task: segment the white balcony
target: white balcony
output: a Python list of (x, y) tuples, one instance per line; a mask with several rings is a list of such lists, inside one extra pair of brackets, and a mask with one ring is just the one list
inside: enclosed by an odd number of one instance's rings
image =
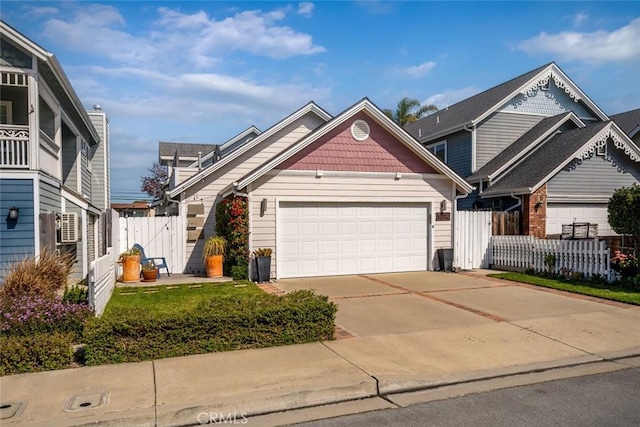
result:
[(0, 168), (15, 169), (29, 169), (29, 127), (20, 125), (0, 125)]

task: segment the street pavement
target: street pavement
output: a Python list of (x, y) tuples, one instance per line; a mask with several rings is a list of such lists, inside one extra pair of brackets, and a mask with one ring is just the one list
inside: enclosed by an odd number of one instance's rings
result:
[(554, 381), (473, 394), (404, 407), (370, 412), (297, 425), (301, 427), (348, 427), (388, 426), (421, 427), (427, 425), (433, 427), (455, 427), (462, 426), (489, 427), (562, 426), (566, 427), (607, 426), (634, 427), (640, 425), (640, 407), (637, 396), (640, 379), (640, 369), (636, 368), (613, 372)]
[(141, 425), (150, 426), (195, 425), (208, 421), (231, 421), (235, 423), (264, 426), (284, 424), (419, 403), (429, 395), (462, 387), (481, 388), (496, 381), (533, 381), (537, 378), (553, 379), (571, 369), (583, 368), (592, 373), (630, 367), (619, 361), (640, 354), (640, 308), (591, 298), (583, 298), (487, 278), (480, 275), (424, 272), (317, 279), (292, 279), (275, 283), (280, 290), (313, 289), (328, 296), (340, 306), (336, 322), (347, 338), (319, 343), (199, 355), (137, 363), (91, 367), (0, 377), (0, 425)]

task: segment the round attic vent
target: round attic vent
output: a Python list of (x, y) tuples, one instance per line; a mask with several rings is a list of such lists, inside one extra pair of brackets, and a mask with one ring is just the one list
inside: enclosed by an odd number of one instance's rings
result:
[(369, 136), (370, 132), (370, 128), (368, 124), (363, 120), (356, 120), (351, 127), (351, 133), (354, 139), (358, 141), (362, 141), (366, 140)]

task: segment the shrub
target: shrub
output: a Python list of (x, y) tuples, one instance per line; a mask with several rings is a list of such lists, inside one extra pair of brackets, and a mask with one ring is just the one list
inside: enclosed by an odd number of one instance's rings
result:
[(602, 275), (598, 274), (594, 274), (589, 277), (589, 282), (593, 284), (600, 285), (604, 285), (608, 284), (607, 278)]
[(620, 274), (623, 280), (629, 278), (634, 277), (640, 273), (640, 260), (635, 255), (631, 254), (626, 254), (620, 251), (616, 251), (610, 263), (612, 269)]
[(0, 335), (13, 336), (58, 332), (71, 334), (73, 340), (81, 337), (84, 324), (93, 314), (92, 308), (85, 304), (76, 304), (65, 302), (59, 297), (49, 298), (31, 295), (26, 295), (11, 298), (4, 296), (0, 301)]
[(308, 290), (293, 292), (282, 297), (266, 294), (239, 297), (235, 296), (213, 299), (202, 303), (195, 309), (178, 311), (167, 314), (158, 314), (129, 310), (115, 310), (100, 318), (90, 319), (85, 328), (86, 364), (91, 365), (130, 362), (203, 353), (311, 342), (333, 338), (336, 307), (326, 296), (317, 295)]
[(13, 264), (4, 281), (4, 285), (1, 290), (1, 294), (10, 297), (15, 297), (23, 295), (36, 295), (48, 297), (53, 297), (57, 291), (61, 289), (66, 285), (68, 276), (70, 272), (73, 259), (69, 253), (58, 254), (47, 250), (43, 250), (38, 258), (33, 257), (29, 257)]
[(88, 304), (88, 287), (79, 285), (75, 285), (69, 286), (68, 284), (65, 288), (62, 300), (69, 303), (76, 304)]
[(242, 280), (248, 280), (248, 266), (246, 265), (236, 265), (231, 268), (231, 275), (232, 279), (237, 281)]
[(73, 362), (72, 339), (72, 334), (64, 334), (56, 332), (51, 334), (47, 333), (40, 333), (24, 336), (0, 336), (0, 376), (6, 375), (69, 368)]
[(248, 265), (250, 252), (248, 244), (249, 236), (249, 225), (248, 202), (246, 197), (238, 196), (234, 195), (219, 202), (216, 206), (216, 235), (223, 237), (227, 243), (224, 261), (224, 266), (225, 272), (229, 273), (234, 265)]

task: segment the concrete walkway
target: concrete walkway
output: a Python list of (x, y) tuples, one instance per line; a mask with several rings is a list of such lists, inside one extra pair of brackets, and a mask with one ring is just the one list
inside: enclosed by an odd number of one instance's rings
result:
[[(568, 297), (563, 295), (490, 281), (474, 275), (435, 273), (441, 276), (379, 275), (353, 278), (354, 286), (347, 290), (333, 279), (326, 280), (327, 291), (334, 287), (334, 299), (345, 313), (343, 318), (355, 330), (352, 338), (319, 343), (191, 356), (130, 364), (101, 366), (0, 377), (0, 424), (5, 425), (79, 425), (87, 423), (108, 425), (196, 425), (206, 420), (234, 417), (238, 423), (248, 419), (248, 425), (278, 425), (326, 416), (325, 405), (332, 404), (331, 415), (392, 407), (417, 401), (425, 394), (469, 384), (478, 389), (479, 380), (495, 381), (502, 378), (524, 378), (527, 373), (543, 371), (548, 378), (554, 368), (587, 366), (591, 373), (640, 365), (640, 357), (621, 363), (622, 358), (640, 355), (640, 308)], [(409, 313), (395, 324), (372, 324), (372, 318), (357, 319), (367, 311), (347, 303), (370, 301), (369, 309), (386, 318), (402, 311), (394, 309), (385, 314), (383, 300)], [(274, 284), (283, 291), (295, 288), (293, 280)], [(298, 289), (309, 284), (298, 280)], [(447, 276), (447, 286), (443, 288), (443, 275)]]

